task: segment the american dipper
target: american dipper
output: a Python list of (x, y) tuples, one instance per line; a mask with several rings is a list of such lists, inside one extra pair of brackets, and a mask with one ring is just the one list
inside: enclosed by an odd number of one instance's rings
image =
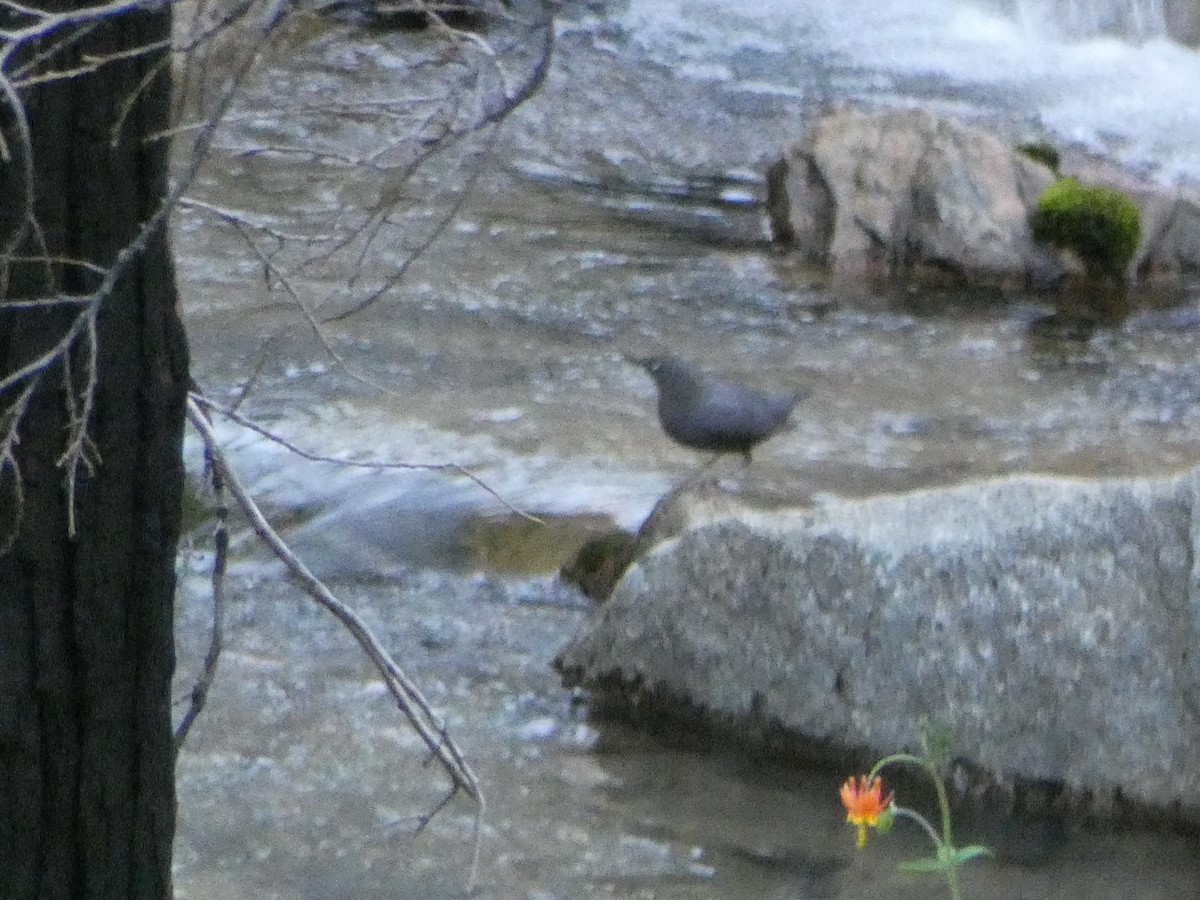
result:
[(657, 356), (646, 358), (626, 357), (632, 362), (644, 368), (656, 382), (658, 393), (658, 413), (661, 425), (669, 437), (685, 447), (719, 453), (740, 452), (749, 463), (752, 448), (784, 428), (795, 403), (807, 395), (807, 391), (781, 392), (764, 392), (695, 371), (680, 359), (672, 356)]

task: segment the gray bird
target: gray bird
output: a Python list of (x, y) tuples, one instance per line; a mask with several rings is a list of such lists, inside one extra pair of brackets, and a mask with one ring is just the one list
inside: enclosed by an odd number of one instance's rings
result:
[(696, 371), (674, 356), (656, 356), (647, 358), (626, 357), (630, 361), (644, 368), (656, 382), (658, 393), (658, 413), (661, 425), (669, 437), (685, 447), (719, 453), (741, 452), (748, 464), (753, 447), (784, 428), (796, 403), (807, 395), (809, 391), (763, 392)]

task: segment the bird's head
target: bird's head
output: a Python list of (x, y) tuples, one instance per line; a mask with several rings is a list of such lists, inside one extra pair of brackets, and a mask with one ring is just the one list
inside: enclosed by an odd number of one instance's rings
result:
[(640, 357), (626, 354), (627, 361), (642, 368), (660, 385), (669, 380), (686, 376), (690, 374), (686, 366), (679, 360), (670, 356), (656, 356)]

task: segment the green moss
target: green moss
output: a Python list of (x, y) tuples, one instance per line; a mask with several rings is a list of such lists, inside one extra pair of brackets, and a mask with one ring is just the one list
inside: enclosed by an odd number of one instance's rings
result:
[(1121, 192), (1107, 187), (1083, 184), (1072, 178), (1059, 178), (1040, 194), (1031, 222), (1034, 239), (1075, 253), (1092, 275), (1119, 275), (1125, 271), (1140, 241), (1140, 217), (1137, 207), (1128, 196)]
[(609, 517), (592, 514), (553, 514), (541, 513), (535, 518), (516, 514), (498, 517), (481, 514), (470, 516), (464, 524), (464, 548), (472, 565), (500, 572), (527, 573), (548, 573), (557, 570), (577, 553), (594, 534), (613, 528)]
[(636, 535), (617, 529), (593, 537), (580, 547), (576, 556), (562, 567), (559, 574), (563, 581), (578, 586), (586, 596), (598, 602), (606, 601), (615, 585), (634, 558), (637, 547)]
[(1048, 167), (1057, 175), (1061, 159), (1058, 149), (1048, 141), (1034, 141), (1019, 145), (1017, 149), (1027, 157)]

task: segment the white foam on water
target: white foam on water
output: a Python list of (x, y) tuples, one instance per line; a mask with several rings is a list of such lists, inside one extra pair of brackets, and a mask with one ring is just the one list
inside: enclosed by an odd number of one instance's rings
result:
[[(1163, 37), (1161, 0), (1078, 0), (1054, 4), (1047, 0), (999, 4), (961, 0), (756, 0), (738, 4), (684, 0), (633, 0), (622, 22), (633, 40), (658, 63), (672, 67), (682, 77), (774, 93), (810, 89), (825, 98), (905, 103), (913, 99), (905, 92), (928, 89), (936, 82), (944, 93), (961, 94), (980, 113), (1001, 115), (1047, 129), (1053, 137), (1105, 152), (1126, 163), (1154, 172), (1162, 181), (1200, 180), (1200, 90), (1200, 53)], [(743, 78), (748, 53), (753, 56), (753, 73)], [(1114, 36), (1107, 24), (1116, 21), (1126, 36)]]

